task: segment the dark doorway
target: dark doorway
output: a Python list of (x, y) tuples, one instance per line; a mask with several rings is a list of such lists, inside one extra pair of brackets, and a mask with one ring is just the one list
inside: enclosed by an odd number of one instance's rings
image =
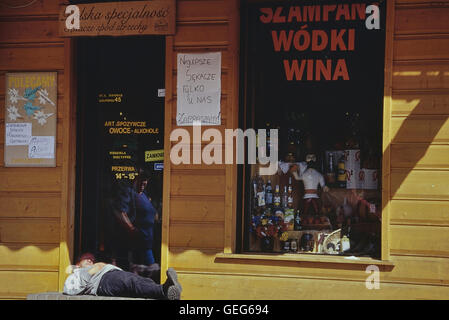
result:
[[(143, 266), (155, 263), (160, 264), (163, 165), (164, 117), (164, 95), (161, 91), (165, 86), (165, 37), (139, 37), (105, 38), (78, 38), (76, 59), (78, 68), (77, 143), (77, 189), (75, 229), (75, 255), (85, 252), (95, 253), (101, 260), (114, 263), (125, 269), (129, 269), (136, 265)], [(122, 212), (126, 212), (128, 220), (135, 229), (131, 228), (121, 216)]]

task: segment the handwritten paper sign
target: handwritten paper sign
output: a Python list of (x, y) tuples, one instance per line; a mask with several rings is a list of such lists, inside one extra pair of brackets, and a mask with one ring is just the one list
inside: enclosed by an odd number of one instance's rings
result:
[(55, 142), (54, 136), (35, 136), (30, 139), (28, 150), (28, 157), (31, 159), (41, 158), (44, 159), (50, 159), (54, 158)]
[(56, 166), (55, 154), (56, 145), (55, 141), (57, 121), (57, 72), (24, 72), (22, 73), (7, 73), (5, 77), (6, 86), (5, 103), (5, 139), (4, 162), (6, 167), (52, 167)]
[(220, 105), (221, 93), (221, 52), (216, 53), (192, 54), (178, 54), (177, 59), (177, 65), (178, 69), (177, 78), (177, 125), (182, 126), (191, 126), (195, 122), (201, 122), (202, 125), (221, 125), (221, 109)]
[(17, 146), (28, 145), (31, 138), (32, 130), (32, 123), (6, 123), (5, 142), (5, 146)]
[(175, 34), (176, 19), (176, 5), (175, 0), (155, 0), (151, 1), (112, 2), (102, 3), (93, 3), (73, 5), (64, 5), (60, 7), (59, 18), (59, 33), (61, 37), (84, 36), (117, 36), (140, 35), (171, 35)]

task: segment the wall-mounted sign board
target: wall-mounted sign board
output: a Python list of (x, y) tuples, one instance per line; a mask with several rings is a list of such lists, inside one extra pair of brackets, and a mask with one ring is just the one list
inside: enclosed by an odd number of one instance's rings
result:
[(6, 167), (56, 167), (56, 161), (55, 157), (56, 147), (57, 109), (57, 72), (31, 72), (29, 73), (6, 73), (6, 80), (5, 111), (5, 137), (4, 162)]
[(64, 5), (60, 7), (59, 18), (59, 35), (63, 37), (86, 36), (118, 36), (141, 35), (171, 35), (175, 34), (176, 20), (176, 4), (175, 0), (156, 0), (152, 1), (111, 2), (103, 3), (94, 3), (71, 5)]

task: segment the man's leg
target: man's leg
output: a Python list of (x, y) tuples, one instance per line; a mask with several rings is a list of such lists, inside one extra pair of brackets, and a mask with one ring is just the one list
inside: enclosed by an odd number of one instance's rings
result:
[(144, 255), (144, 259), (143, 261), (145, 265), (151, 265), (155, 263), (155, 261), (152, 249), (146, 249), (143, 254)]
[(167, 299), (167, 295), (164, 293), (163, 286), (157, 284), (151, 279), (141, 277), (133, 273), (124, 271), (114, 270), (104, 274), (100, 282), (97, 292), (97, 295), (127, 297), (143, 298), (160, 299)]

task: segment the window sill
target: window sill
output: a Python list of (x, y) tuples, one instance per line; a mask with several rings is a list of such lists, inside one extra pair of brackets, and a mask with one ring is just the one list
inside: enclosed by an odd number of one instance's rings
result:
[(316, 263), (352, 265), (373, 265), (389, 267), (394, 267), (394, 262), (387, 260), (381, 260), (365, 257), (356, 257), (334, 256), (329, 256), (306, 254), (284, 254), (254, 253), (235, 254), (223, 253), (216, 254), (216, 259), (221, 260), (243, 260), (266, 261), (276, 261), (297, 262)]

